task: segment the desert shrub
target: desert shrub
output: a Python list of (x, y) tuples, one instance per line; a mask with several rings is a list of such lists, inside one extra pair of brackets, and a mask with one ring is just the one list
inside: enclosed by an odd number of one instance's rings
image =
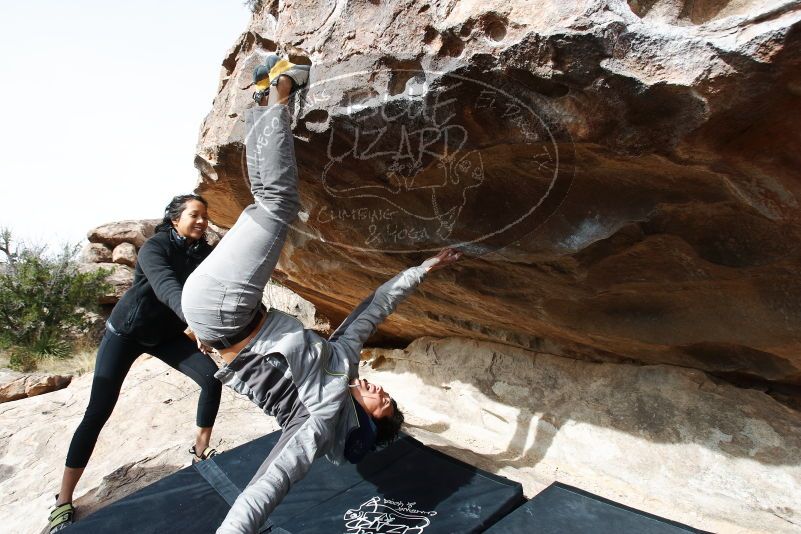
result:
[(87, 311), (97, 307), (98, 298), (108, 289), (106, 278), (109, 273), (105, 270), (87, 273), (79, 272), (77, 259), (78, 245), (64, 245), (58, 253), (50, 254), (45, 246), (13, 245), (11, 232), (7, 229), (0, 229), (0, 250), (6, 258), (0, 258), (0, 347), (9, 353), (11, 367), (26, 371), (34, 369), (38, 360), (45, 357), (58, 358), (68, 356), (71, 352), (75, 332), (86, 330), (90, 326)]
[(244, 5), (248, 7), (252, 13), (257, 13), (261, 11), (263, 7), (264, 0), (245, 0)]

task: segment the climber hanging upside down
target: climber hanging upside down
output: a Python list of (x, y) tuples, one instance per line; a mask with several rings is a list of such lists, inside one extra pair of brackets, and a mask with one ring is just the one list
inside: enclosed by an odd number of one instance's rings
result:
[(299, 209), (296, 163), (287, 102), (291, 93), (307, 83), (309, 69), (273, 55), (253, 73), (256, 84), (261, 90), (253, 95), (259, 105), (247, 111), (246, 151), (250, 183), (255, 202), (244, 210), (233, 227), (187, 281), (183, 290), (182, 306), (187, 322), (204, 349), (216, 350), (227, 364), (215, 375), (233, 390), (246, 395), (268, 414), (275, 416), (283, 431), (280, 438), (247, 487), (236, 500), (218, 532), (256, 532), (293, 484), (304, 477), (315, 458), (325, 455), (333, 463), (358, 462), (373, 448), (393, 441), (404, 418), (395, 401), (384, 389), (357, 377), (361, 347), (378, 326), (421, 281), (428, 272), (455, 262), (461, 253), (447, 248), (418, 266), (405, 270), (384, 284), (358, 306), (328, 340), (303, 327), (299, 320), (275, 310), (261, 308), (262, 293), (278, 260), (289, 227)]

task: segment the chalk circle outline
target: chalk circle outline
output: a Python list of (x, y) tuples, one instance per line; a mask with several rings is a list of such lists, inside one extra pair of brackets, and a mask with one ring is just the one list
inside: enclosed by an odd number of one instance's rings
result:
[[(538, 114), (520, 99), (485, 82), (460, 75), (432, 70), (379, 68), (353, 72), (323, 79), (308, 85), (290, 99), (290, 105), (297, 96), (301, 96), (316, 86), (351, 77), (379, 72), (406, 72), (438, 76), (439, 78), (448, 77), (479, 85), (508, 98), (529, 112), (539, 123), (548, 136), (550, 143), (554, 150), (555, 164), (552, 178), (545, 192), (536, 203), (525, 213), (500, 229), (471, 240), (454, 243), (444, 243), (440, 246), (429, 248), (417, 248), (393, 249), (364, 247), (327, 240), (321, 235), (307, 231), (293, 223), (287, 223), (290, 228), (309, 238), (331, 245), (358, 252), (378, 252), (392, 254), (406, 254), (418, 252), (437, 252), (445, 247), (465, 250), (476, 249), (470, 245), (477, 245), (489, 238), (499, 235), (509, 230), (531, 216), (547, 200), (560, 178), (560, 150), (551, 130)], [(510, 245), (535, 231), (552, 217), (560, 208), (572, 186), (573, 172), (569, 172), (563, 179), (568, 180), (563, 196), (554, 207), (552, 212), (535, 226), (516, 239), (494, 250), (499, 250)], [(245, 151), (243, 149), (241, 159), (243, 176), (248, 177)], [(260, 122), (256, 120), (252, 129), (246, 132), (243, 143)], [(574, 146), (571, 135), (565, 130), (569, 145)], [(367, 198), (383, 198), (376, 195), (362, 195)], [(356, 195), (344, 197), (350, 199), (363, 197)], [(385, 103), (393, 101), (389, 98)], [(301, 138), (293, 134), (293, 137)]]

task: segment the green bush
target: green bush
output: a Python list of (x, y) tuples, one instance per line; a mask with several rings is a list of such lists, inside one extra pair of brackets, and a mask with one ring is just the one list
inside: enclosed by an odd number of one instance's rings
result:
[(258, 13), (263, 9), (264, 0), (245, 0), (243, 4), (250, 9), (252, 13)]
[(59, 253), (50, 255), (45, 247), (35, 247), (22, 244), (12, 248), (12, 233), (7, 229), (0, 229), (0, 250), (6, 258), (0, 258), (0, 348), (9, 352), (11, 366), (23, 371), (34, 370), (38, 360), (45, 357), (61, 358), (71, 354), (75, 333), (86, 330), (91, 324), (86, 312), (97, 307), (98, 298), (108, 289), (106, 278), (109, 273), (105, 270), (88, 273), (79, 272), (77, 259), (78, 245), (64, 245)]

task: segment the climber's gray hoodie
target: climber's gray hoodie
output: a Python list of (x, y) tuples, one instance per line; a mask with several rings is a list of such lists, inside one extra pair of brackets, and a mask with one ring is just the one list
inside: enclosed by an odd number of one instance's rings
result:
[(335, 335), (335, 340), (330, 342), (311, 330), (305, 330), (300, 322), (286, 314), (272, 310), (259, 333), (237, 357), (263, 355), (261, 363), (257, 365), (248, 364), (246, 372), (237, 365), (237, 358), (215, 375), (225, 384), (247, 396), (263, 409), (271, 392), (266, 391), (268, 369), (280, 364), (279, 359), (269, 356), (278, 353), (286, 359), (288, 376), (296, 386), (299, 398), (309, 413), (309, 417), (289, 440), (260, 477), (252, 482), (237, 499), (217, 532), (221, 534), (257, 532), (268, 516), (289, 490), (292, 484), (304, 477), (315, 458), (324, 455), (335, 464), (342, 464), (345, 442), (350, 431), (359, 424), (348, 385), (350, 380), (357, 377), (360, 352), (364, 342), (405, 297), (409, 295), (425, 276), (426, 268), (419, 266), (405, 270), (381, 286), (351, 314)]

